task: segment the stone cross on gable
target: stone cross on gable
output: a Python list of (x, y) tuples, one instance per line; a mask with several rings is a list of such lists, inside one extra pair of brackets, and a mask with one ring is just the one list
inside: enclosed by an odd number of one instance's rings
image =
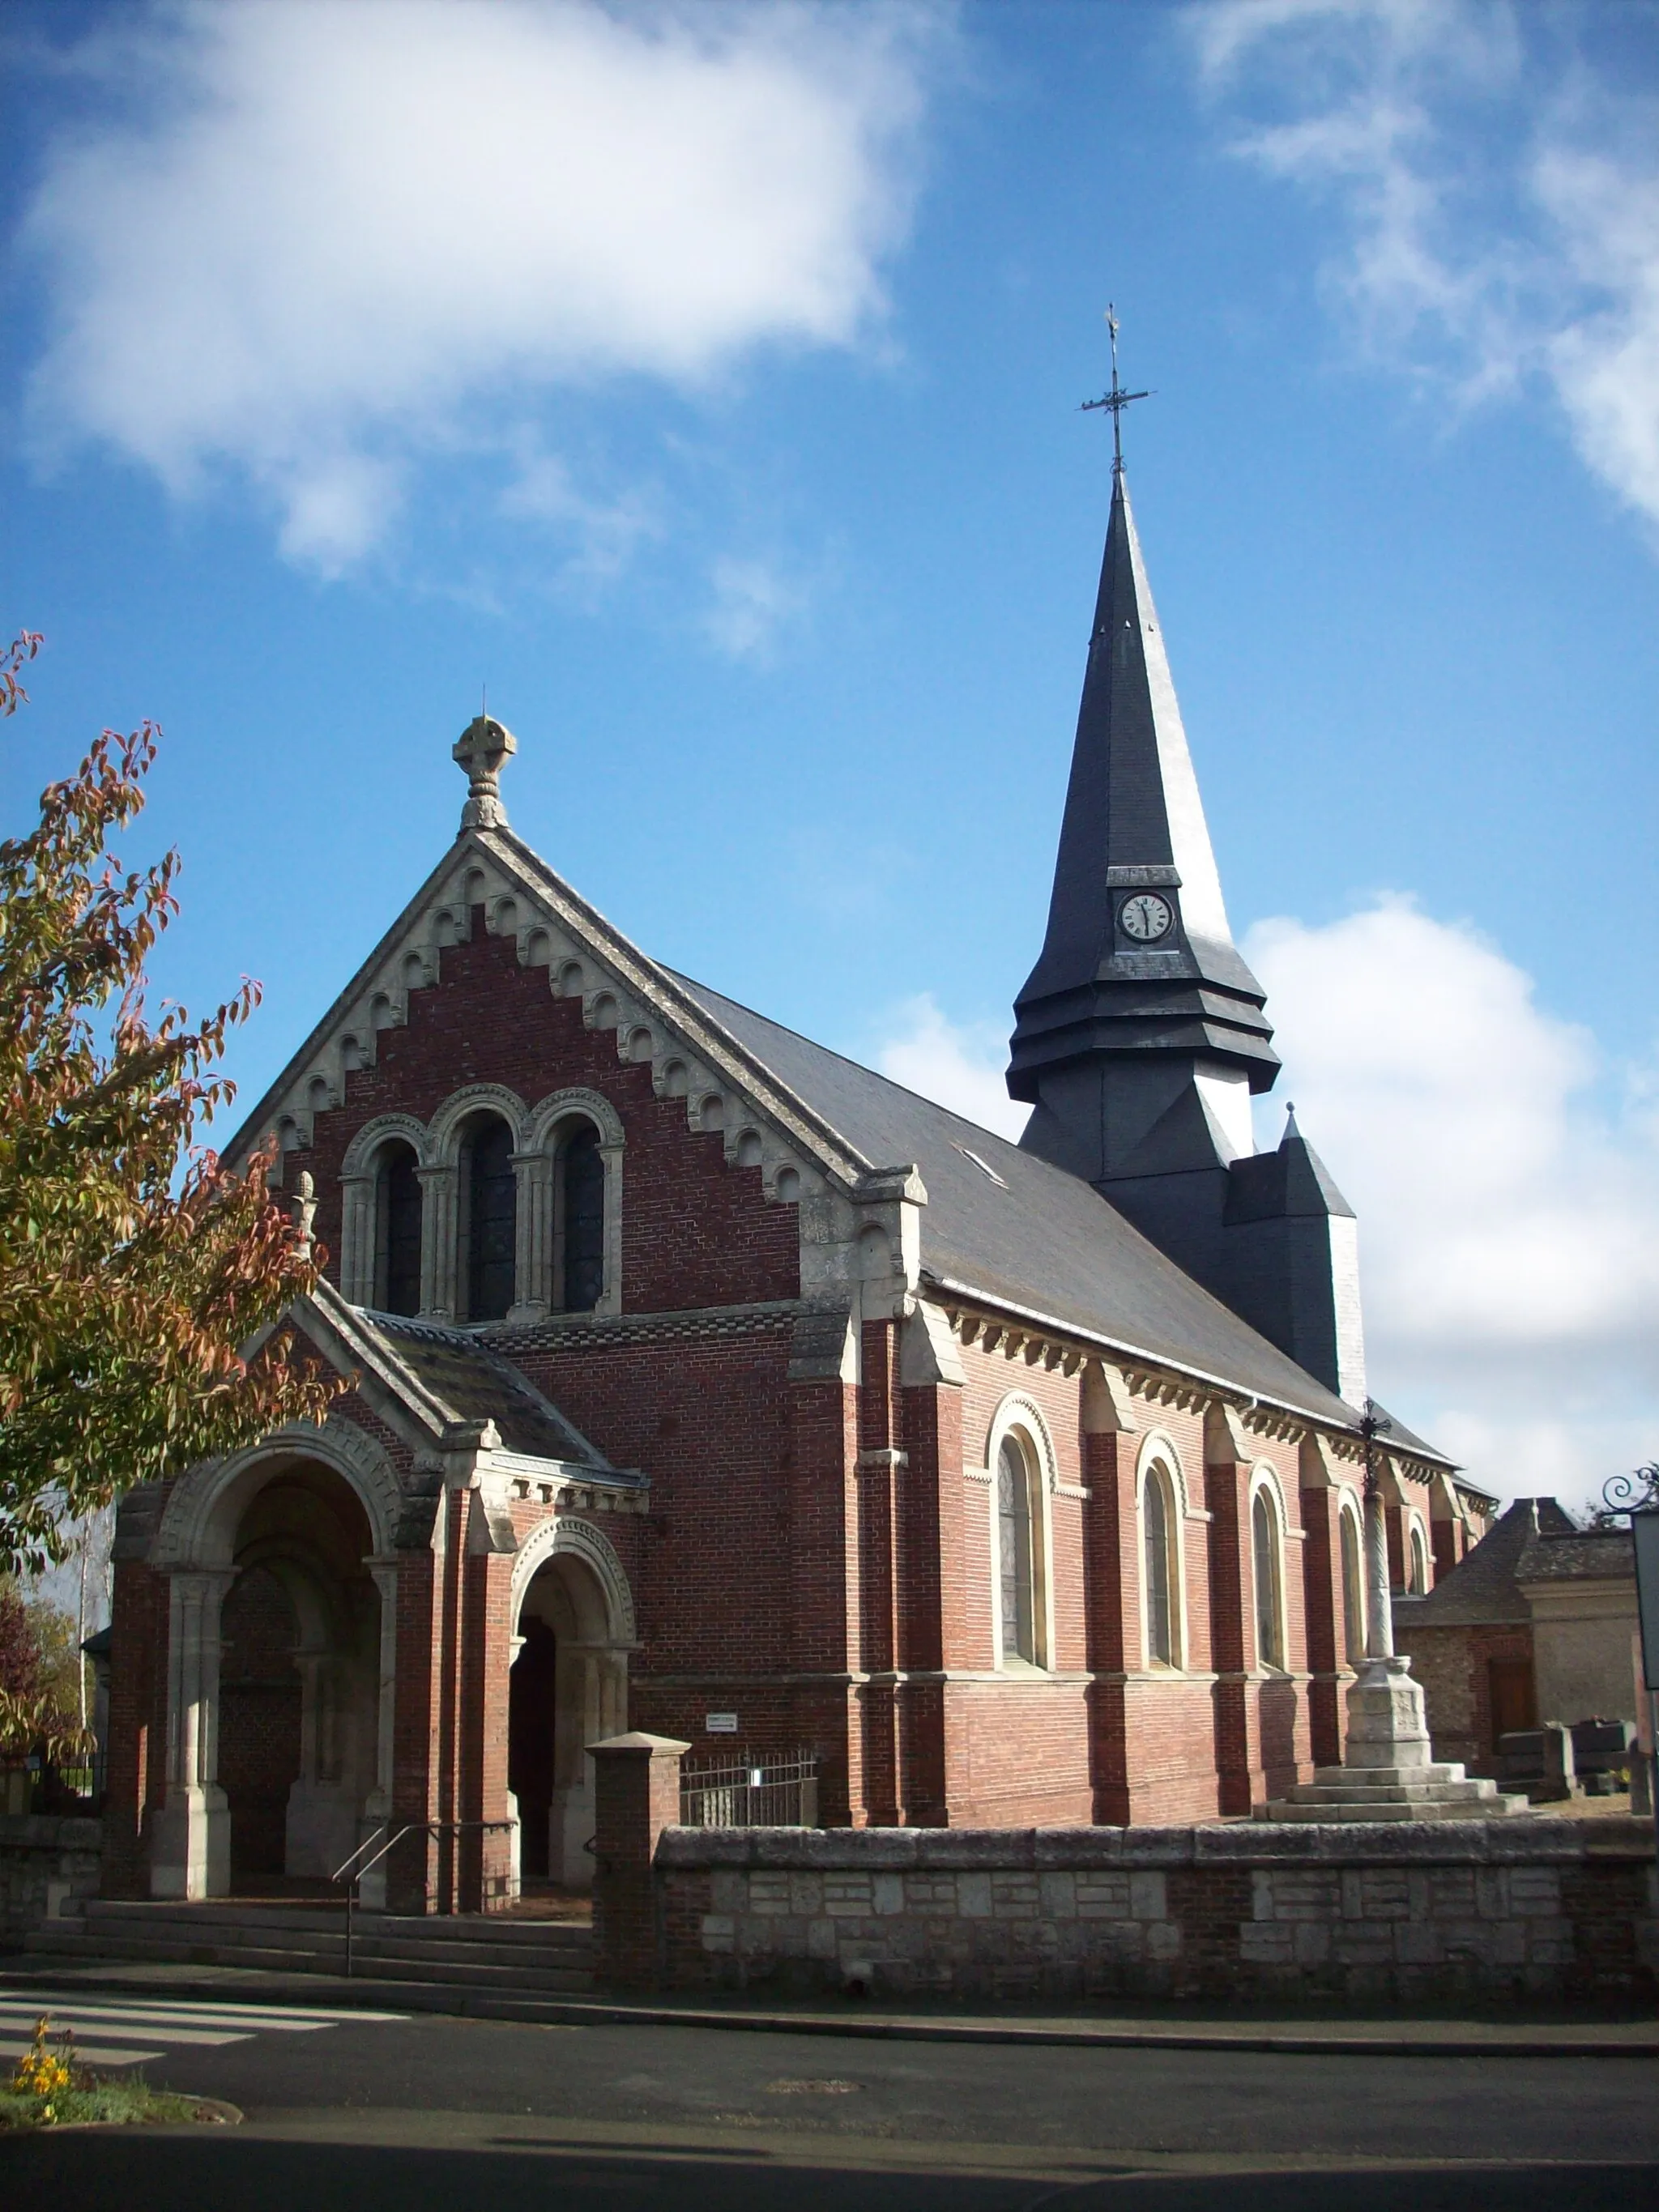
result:
[(453, 747), (453, 757), (467, 772), (470, 789), (461, 817), (460, 830), (507, 827), (508, 818), (499, 795), (499, 775), (507, 760), (517, 751), (516, 739), (502, 724), (482, 713), (470, 723)]

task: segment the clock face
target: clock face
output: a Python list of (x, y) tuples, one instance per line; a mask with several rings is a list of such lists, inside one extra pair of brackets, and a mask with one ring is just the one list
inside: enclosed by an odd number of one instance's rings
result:
[(1164, 936), (1172, 926), (1173, 914), (1170, 904), (1156, 893), (1141, 892), (1126, 900), (1120, 911), (1121, 926), (1127, 935), (1138, 942), (1151, 943)]

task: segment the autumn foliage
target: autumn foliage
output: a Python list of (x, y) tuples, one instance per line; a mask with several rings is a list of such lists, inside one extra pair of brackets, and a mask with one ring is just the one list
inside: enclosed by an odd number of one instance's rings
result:
[[(63, 1555), (63, 1527), (128, 1486), (238, 1447), (295, 1417), (321, 1418), (335, 1382), (286, 1358), (277, 1338), (251, 1361), (238, 1349), (316, 1280), (317, 1262), (266, 1190), (267, 1154), (234, 1172), (198, 1139), (199, 1128), (234, 1097), (231, 1083), (213, 1073), (230, 1031), (258, 1006), (258, 987), (245, 980), (235, 997), (196, 1026), (180, 1006), (146, 1013), (145, 961), (175, 911), (176, 851), (149, 869), (125, 874), (106, 844), (140, 812), (158, 734), (149, 724), (127, 737), (106, 731), (75, 775), (42, 794), (38, 829), (0, 842), (0, 1568), (35, 1569)], [(0, 715), (27, 699), (18, 678), (40, 641), (26, 632), (0, 661)]]

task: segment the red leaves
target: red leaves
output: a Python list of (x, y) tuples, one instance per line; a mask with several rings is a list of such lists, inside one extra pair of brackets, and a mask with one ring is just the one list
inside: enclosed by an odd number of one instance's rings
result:
[[(176, 852), (149, 870), (124, 874), (105, 848), (108, 835), (139, 813), (159, 735), (149, 723), (128, 737), (104, 732), (75, 775), (43, 793), (38, 829), (0, 845), (0, 1562), (39, 1563), (57, 1552), (56, 1527), (129, 1486), (233, 1448), (292, 1418), (321, 1415), (336, 1385), (269, 1353), (246, 1364), (239, 1348), (316, 1280), (316, 1262), (296, 1253), (292, 1224), (266, 1195), (266, 1158), (234, 1174), (196, 1139), (199, 1126), (234, 1094), (215, 1067), (229, 1031), (258, 1007), (259, 988), (245, 976), (235, 995), (194, 1027), (183, 1006), (167, 1006), (153, 1025), (146, 1013), (144, 962), (176, 911)], [(37, 641), (26, 634), (0, 665), (5, 712), (25, 696), (15, 679)]]

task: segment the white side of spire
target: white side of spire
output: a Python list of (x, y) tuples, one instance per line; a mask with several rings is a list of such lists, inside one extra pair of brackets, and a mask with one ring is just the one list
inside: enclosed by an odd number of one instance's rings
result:
[(1181, 876), (1182, 918), (1190, 936), (1231, 943), (1219, 878), (1177, 700), (1141, 552), (1125, 479), (1122, 490), (1136, 601), (1142, 629), (1145, 658), (1174, 863)]

